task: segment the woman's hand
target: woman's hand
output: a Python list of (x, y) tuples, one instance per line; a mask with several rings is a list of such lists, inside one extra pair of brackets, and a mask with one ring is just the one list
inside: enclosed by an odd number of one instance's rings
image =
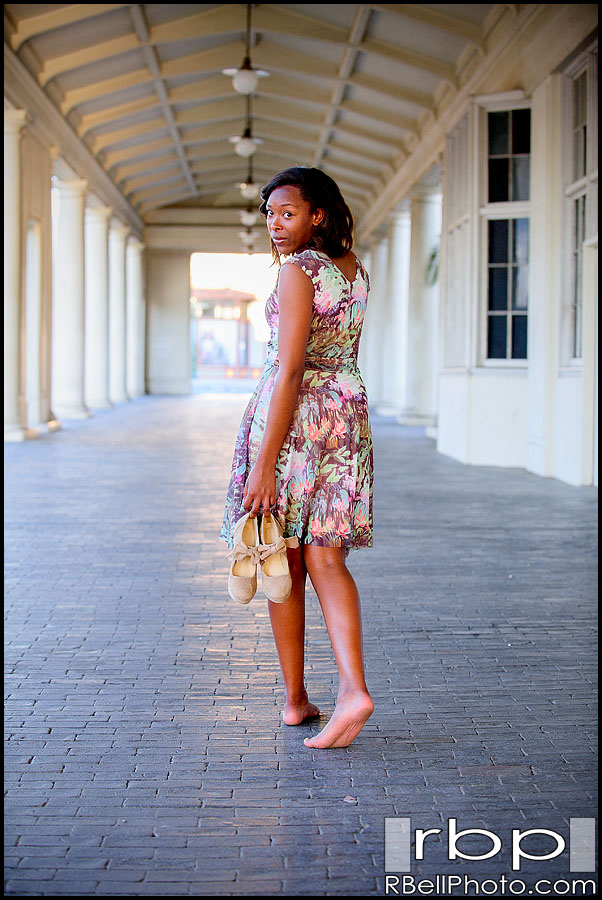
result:
[(260, 509), (264, 514), (269, 512), (276, 499), (276, 489), (275, 466), (265, 464), (258, 459), (251, 471), (245, 485), (243, 500), (243, 508), (247, 509), (251, 518), (255, 517)]

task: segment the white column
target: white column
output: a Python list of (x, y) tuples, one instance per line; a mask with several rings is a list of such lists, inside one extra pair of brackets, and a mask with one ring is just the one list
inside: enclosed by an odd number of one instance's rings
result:
[(127, 393), (130, 398), (141, 396), (144, 392), (140, 377), (141, 365), (140, 357), (144, 354), (143, 326), (144, 322), (143, 310), (142, 251), (144, 245), (134, 237), (130, 237), (127, 243), (126, 254), (126, 385)]
[(114, 403), (123, 402), (129, 400), (126, 389), (126, 280), (125, 249), (126, 239), (129, 229), (120, 222), (112, 219), (109, 234), (109, 398)]
[[(549, 75), (532, 93), (531, 136), (529, 253), (528, 324), (528, 358), (527, 383), (528, 415), (526, 457), (526, 469), (542, 476), (556, 476), (555, 466), (556, 398), (560, 340), (559, 327), (562, 309), (562, 255), (559, 251), (561, 239), (559, 225), (563, 216), (563, 195), (556, 189), (563, 179), (563, 137), (565, 126), (562, 100), (563, 74)], [(570, 441), (573, 445), (578, 436), (571, 432)]]
[(56, 256), (57, 269), (54, 284), (52, 334), (52, 383), (51, 387), (52, 407), (58, 418), (84, 418), (90, 415), (84, 403), (85, 301), (84, 215), (87, 180), (58, 181), (60, 196)]
[(386, 315), (387, 267), (388, 242), (386, 237), (381, 236), (376, 238), (371, 247), (369, 276), (370, 280), (370, 291), (364, 325), (364, 335), (362, 339), (365, 343), (364, 357), (366, 366), (362, 373), (371, 407), (376, 407), (382, 400), (384, 362), (382, 348), (383, 341), (387, 326), (385, 321)]
[(438, 368), (438, 307), (439, 287), (437, 283), (431, 287), (427, 282), (426, 272), (430, 255), (440, 239), (441, 223), (441, 194), (429, 188), (415, 188), (412, 192), (410, 210), (411, 222), (410, 261), (410, 276), (408, 308), (406, 370), (406, 388), (404, 404), (399, 420), (405, 424), (432, 426), (436, 424)]
[(23, 257), (22, 232), (21, 134), (26, 122), (27, 114), (25, 110), (5, 109), (4, 114), (4, 437), (5, 441), (19, 441), (24, 439), (25, 433), (22, 423), (19, 399), (20, 331), (20, 321)]
[(407, 358), (409, 286), (410, 258), (410, 210), (395, 211), (389, 218), (388, 226), (387, 295), (387, 325), (384, 336), (383, 353), (385, 360), (385, 372), (383, 378), (383, 406), (392, 414), (399, 415), (405, 403), (407, 376), (406, 366)]
[(139, 344), (138, 367), (138, 396), (146, 395), (146, 338), (147, 316), (147, 298), (145, 245), (141, 243), (141, 248), (139, 257), (140, 273), (140, 293), (139, 320)]
[(85, 212), (85, 400), (87, 407), (105, 409), (112, 407), (109, 397), (109, 300), (108, 225), (113, 210), (109, 207), (88, 207)]

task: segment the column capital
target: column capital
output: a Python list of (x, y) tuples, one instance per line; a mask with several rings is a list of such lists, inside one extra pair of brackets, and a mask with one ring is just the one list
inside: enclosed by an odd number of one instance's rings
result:
[(140, 252), (147, 246), (134, 235), (130, 233), (130, 235), (127, 239), (127, 249), (133, 252)]
[(436, 202), (442, 193), (442, 185), (435, 185), (431, 186), (418, 184), (413, 187), (410, 192), (410, 196), (411, 202)]
[(106, 206), (86, 206), (85, 211), (85, 222), (108, 222), (113, 213), (112, 207)]
[(10, 109), (4, 108), (4, 128), (5, 134), (19, 134), (25, 126), (29, 118), (27, 110), (21, 109)]
[(130, 232), (129, 226), (123, 224), (119, 219), (111, 218), (109, 225), (109, 234), (115, 239), (120, 239), (125, 241), (126, 237)]
[(88, 179), (80, 179), (62, 180), (57, 178), (56, 185), (61, 193), (61, 197), (83, 197), (87, 191), (88, 187)]
[(405, 209), (392, 211), (387, 217), (387, 223), (389, 227), (408, 227), (411, 221), (411, 217), (409, 208)]

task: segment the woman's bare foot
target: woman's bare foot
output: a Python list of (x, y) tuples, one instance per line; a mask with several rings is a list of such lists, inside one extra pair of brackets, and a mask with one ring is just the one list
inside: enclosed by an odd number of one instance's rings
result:
[(298, 702), (290, 702), (286, 698), (283, 714), (283, 723), (289, 725), (298, 725), (306, 719), (319, 716), (321, 711), (313, 704), (308, 701), (307, 693)]
[(358, 691), (343, 697), (337, 701), (334, 713), (324, 729), (314, 737), (304, 739), (304, 745), (310, 748), (324, 748), (345, 747), (351, 744), (362, 728), (374, 709), (374, 704), (369, 694), (363, 691)]

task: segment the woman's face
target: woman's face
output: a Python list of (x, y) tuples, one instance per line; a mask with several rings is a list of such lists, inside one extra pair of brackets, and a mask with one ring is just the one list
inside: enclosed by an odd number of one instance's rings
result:
[(312, 237), (317, 227), (324, 217), (323, 210), (319, 209), (312, 213), (308, 202), (304, 200), (297, 186), (280, 186), (273, 190), (268, 199), (266, 206), (266, 224), (272, 240), (281, 255), (289, 255), (304, 247)]

